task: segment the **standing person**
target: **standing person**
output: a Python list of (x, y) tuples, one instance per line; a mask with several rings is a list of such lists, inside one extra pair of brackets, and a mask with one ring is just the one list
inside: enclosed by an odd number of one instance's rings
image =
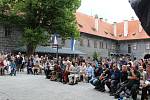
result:
[(21, 53), (17, 53), (19, 54), (17, 55), (15, 61), (17, 68), (18, 73), (20, 70), (21, 72), (21, 67), (23, 58), (21, 57)]
[(49, 62), (46, 62), (44, 66), (45, 76), (46, 74), (46, 79), (50, 79), (50, 75), (51, 71), (50, 70), (50, 66), (51, 66)]
[(12, 75), (16, 76), (16, 65), (14, 61), (12, 59), (10, 63), (11, 71), (10, 75), (12, 76)]
[(147, 94), (148, 88), (150, 91), (150, 64), (147, 64), (146, 69), (146, 73), (144, 77), (144, 84), (142, 84), (142, 91), (141, 100), (148, 100), (148, 95)]
[(33, 74), (32, 67), (33, 69), (33, 62), (30, 58), (27, 63), (27, 74)]
[(6, 70), (8, 74), (9, 64), (8, 58), (4, 58), (3, 62), (4, 66), (4, 72)]
[(0, 58), (0, 75), (4, 75), (4, 65), (3, 60), (4, 59)]
[(24, 72), (25, 59), (25, 56), (23, 55), (21, 57), (22, 59), (22, 63), (20, 69), (20, 73), (21, 71)]

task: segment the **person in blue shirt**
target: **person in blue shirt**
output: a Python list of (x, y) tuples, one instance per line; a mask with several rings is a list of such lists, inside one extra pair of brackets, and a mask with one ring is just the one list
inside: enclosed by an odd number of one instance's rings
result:
[(99, 63), (98, 68), (95, 69), (95, 75), (93, 76), (96, 76), (89, 81), (93, 86), (94, 84), (95, 88), (95, 89), (100, 88), (96, 86), (98, 85), (96, 84), (100, 76), (103, 72), (102, 63)]
[(88, 63), (86, 70), (86, 74), (87, 82), (90, 82), (88, 81), (94, 77), (94, 68), (93, 68), (91, 63)]
[(12, 59), (10, 62), (11, 71), (10, 75), (12, 76), (12, 75), (16, 76), (16, 65), (14, 61)]
[(110, 91), (110, 96), (113, 96), (116, 91), (118, 83), (120, 82), (120, 69), (119, 71), (118, 67), (116, 63), (113, 64), (113, 69), (112, 69), (110, 78), (107, 82), (106, 80), (106, 85), (109, 87)]

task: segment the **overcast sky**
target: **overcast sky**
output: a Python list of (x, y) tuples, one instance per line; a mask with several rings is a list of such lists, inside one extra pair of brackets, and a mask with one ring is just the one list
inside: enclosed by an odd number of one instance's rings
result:
[(81, 7), (77, 10), (80, 12), (82, 12), (89, 15), (93, 15), (94, 16), (96, 14), (98, 14), (99, 17), (105, 19), (107, 19), (109, 23), (110, 22), (119, 22), (125, 20), (130, 20), (132, 16), (133, 18), (133, 15), (136, 20), (137, 18), (128, 1), (129, 0), (82, 0), (82, 2)]

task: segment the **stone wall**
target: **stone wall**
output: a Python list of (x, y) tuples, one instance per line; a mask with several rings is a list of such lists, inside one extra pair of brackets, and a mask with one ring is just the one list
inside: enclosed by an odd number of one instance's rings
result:
[[(148, 39), (142, 40), (138, 40), (122, 41), (118, 41), (102, 37), (100, 37), (92, 35), (85, 33), (81, 33), (81, 34), (80, 38), (76, 41), (75, 49), (78, 50), (82, 51), (82, 52), (87, 54), (83, 56), (89, 57), (93, 57), (92, 56), (95, 51), (102, 57), (109, 57), (111, 52), (115, 53), (117, 52), (127, 54), (128, 52), (128, 45), (131, 45), (131, 56), (135, 57), (139, 59), (144, 57), (145, 54), (150, 54), (150, 40)], [(9, 51), (13, 50), (18, 47), (20, 43), (19, 42), (21, 38), (21, 34), (22, 34), (21, 28), (17, 28), (14, 26), (12, 26), (0, 24), (0, 50)], [(69, 40), (65, 40), (64, 48), (65, 47), (70, 48), (70, 40), (68, 39)], [(83, 41), (83, 45), (80, 45), (81, 40)], [(97, 45), (97, 47), (94, 47), (95, 41)], [(149, 43), (149, 49), (145, 48), (148, 46)], [(119, 50), (117, 51), (118, 46), (116, 45), (119, 45)], [(59, 37), (59, 44), (61, 39)], [(88, 41), (90, 45), (89, 47), (88, 45)], [(102, 43), (103, 45), (103, 46), (99, 44)], [(136, 49), (135, 47), (136, 44)], [(8, 29), (9, 28), (11, 29)]]
[[(84, 56), (88, 57), (92, 57), (94, 52), (96, 51), (101, 57), (107, 57), (109, 56), (109, 52), (111, 51), (115, 52), (117, 50), (113, 49), (115, 50), (112, 49), (112, 45), (116, 45), (116, 41), (114, 40), (109, 39), (101, 37), (99, 37), (91, 35), (85, 33), (81, 33), (81, 35), (78, 41), (76, 41), (75, 49), (78, 50), (82, 51), (83, 52), (87, 54)], [(65, 47), (70, 47), (70, 40), (66, 40), (65, 43)], [(80, 43), (80, 39), (81, 40), (83, 41), (83, 45), (81, 47)], [(98, 47), (94, 47), (94, 43), (96, 40), (97, 46)], [(101, 46), (100, 48), (100, 41), (103, 45), (103, 47)], [(88, 41), (90, 41), (89, 44), (90, 42), (90, 46), (88, 46)]]
[(6, 25), (0, 24), (0, 50), (6, 51), (10, 51), (16, 48), (19, 44), (19, 42), (21, 38), (21, 33), (22, 33), (20, 28), (16, 28), (15, 26), (11, 25)]
[[(122, 41), (118, 42), (120, 43), (120, 48), (121, 46), (120, 51), (121, 52), (128, 53), (128, 45), (131, 45), (131, 54), (132, 56), (138, 58), (136, 59), (140, 59), (144, 57), (146, 53), (147, 54), (150, 54), (150, 49), (148, 49), (148, 43), (150, 46), (150, 40), (146, 39), (148, 40), (138, 40), (126, 41)], [(136, 44), (136, 48), (135, 46)]]

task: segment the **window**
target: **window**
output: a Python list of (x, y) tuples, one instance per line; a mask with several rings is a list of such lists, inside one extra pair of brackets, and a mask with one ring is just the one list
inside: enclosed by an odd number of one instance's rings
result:
[(107, 42), (106, 44), (106, 49), (108, 49)]
[(83, 39), (80, 39), (80, 46), (83, 46)]
[(146, 46), (146, 50), (149, 50), (150, 48), (150, 43), (147, 43)]
[(61, 43), (64, 47), (66, 42), (65, 40), (66, 39), (62, 39)]
[(120, 50), (120, 44), (117, 44), (117, 48), (116, 46), (117, 50)]
[(102, 47), (103, 48), (104, 48), (103, 41), (101, 45)]
[(10, 36), (12, 31), (12, 27), (9, 25), (7, 25), (3, 28), (5, 28), (5, 37)]
[(112, 48), (113, 51), (114, 49), (115, 51), (116, 47), (113, 43)]
[(128, 44), (128, 53), (131, 53), (131, 46), (132, 45)]
[(137, 44), (134, 44), (133, 47), (134, 50), (138, 49), (137, 48)]
[(97, 48), (97, 41), (94, 41), (94, 48)]
[(102, 49), (104, 48), (103, 43), (104, 42), (99, 42), (99, 48)]
[(90, 40), (88, 40), (88, 42), (87, 46), (90, 47)]

